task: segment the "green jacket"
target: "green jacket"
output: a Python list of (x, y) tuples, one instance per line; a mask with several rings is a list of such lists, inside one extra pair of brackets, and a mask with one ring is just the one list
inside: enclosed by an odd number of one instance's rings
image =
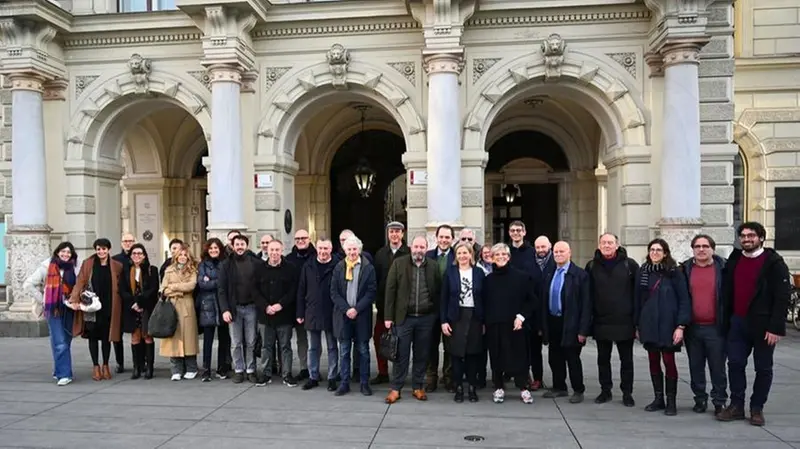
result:
[[(388, 320), (398, 324), (405, 320), (412, 293), (412, 270), (413, 264), (410, 254), (396, 259), (390, 269), (386, 280), (385, 301), (384, 320)], [(437, 265), (434, 261), (424, 258), (423, 263), (428, 291), (434, 306), (433, 313), (438, 314), (441, 300), (441, 278)]]

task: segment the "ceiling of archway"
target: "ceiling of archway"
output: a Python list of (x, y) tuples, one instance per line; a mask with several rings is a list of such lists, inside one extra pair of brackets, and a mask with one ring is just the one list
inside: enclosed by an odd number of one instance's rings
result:
[(535, 131), (517, 131), (508, 134), (499, 139), (489, 150), (489, 159), (485, 171), (496, 172), (516, 159), (528, 158), (540, 160), (546, 164), (555, 171), (569, 171), (570, 167), (566, 156), (559, 145), (553, 139), (546, 135)]

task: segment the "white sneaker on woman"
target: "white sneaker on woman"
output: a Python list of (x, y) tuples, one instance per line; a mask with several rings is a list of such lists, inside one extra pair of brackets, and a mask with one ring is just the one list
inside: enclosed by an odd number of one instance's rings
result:
[(195, 379), (198, 373), (199, 372), (187, 372), (183, 377), (188, 380), (190, 380)]
[(171, 381), (180, 381), (182, 378), (183, 377), (179, 374), (173, 374), (171, 377)]
[(533, 396), (529, 390), (526, 389), (521, 391), (521, 399), (523, 403), (528, 404), (533, 404), (534, 402)]
[(69, 385), (72, 381), (72, 379), (70, 378), (60, 378), (62, 379), (58, 379), (57, 386), (64, 386)]
[(503, 389), (497, 389), (493, 394), (493, 402), (496, 403), (503, 403), (504, 401), (504, 397), (505, 393)]

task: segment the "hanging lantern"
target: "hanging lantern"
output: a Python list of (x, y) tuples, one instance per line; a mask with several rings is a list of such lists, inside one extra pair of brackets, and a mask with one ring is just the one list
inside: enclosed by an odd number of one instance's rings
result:
[(511, 184), (507, 184), (503, 191), (505, 199), (508, 204), (512, 204), (518, 194), (518, 190), (515, 185)]
[(354, 174), (356, 184), (360, 193), (363, 198), (367, 198), (371, 193), (375, 183), (376, 173), (368, 164), (365, 158), (361, 158)]

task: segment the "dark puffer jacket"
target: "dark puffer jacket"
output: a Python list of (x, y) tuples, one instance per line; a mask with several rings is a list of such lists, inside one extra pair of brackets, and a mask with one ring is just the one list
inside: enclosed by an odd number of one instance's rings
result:
[[(218, 326), (221, 322), (220, 318), (221, 314), (219, 308), (217, 293), (219, 259), (205, 259), (200, 264), (198, 268), (198, 276), (195, 300), (199, 326), (203, 327), (212, 326)], [(208, 280), (204, 280), (207, 276)]]

